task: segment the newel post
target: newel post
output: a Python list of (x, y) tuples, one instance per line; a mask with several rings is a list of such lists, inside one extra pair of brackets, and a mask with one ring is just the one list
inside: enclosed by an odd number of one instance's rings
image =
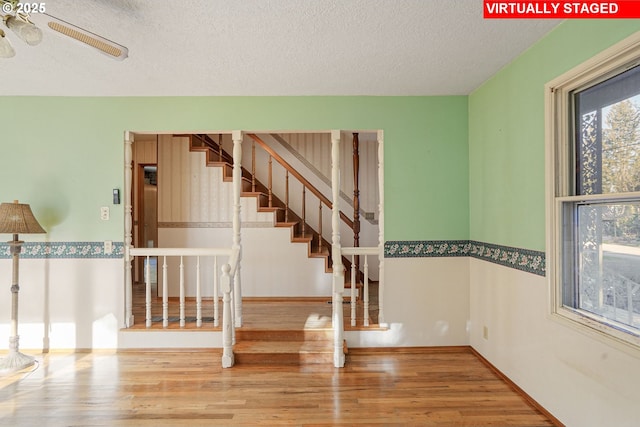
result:
[(235, 270), (233, 294), (235, 325), (237, 327), (242, 327), (242, 300), (241, 277), (241, 261), (242, 257), (241, 234), (241, 219), (240, 221), (241, 209), (242, 173), (241, 158), (242, 160), (242, 140), (243, 136), (241, 131), (232, 131), (233, 149), (233, 197), (234, 209), (232, 222), (233, 232), (233, 246), (238, 252), (237, 265)]
[(133, 299), (132, 284), (132, 259), (130, 255), (130, 250), (132, 243), (132, 227), (133, 223), (132, 214), (132, 201), (133, 151), (132, 147), (133, 141), (133, 134), (128, 131), (125, 132), (124, 147), (124, 172), (125, 170), (124, 183), (125, 187), (124, 194), (124, 224), (125, 228), (124, 232), (125, 236), (124, 249), (125, 275), (125, 327), (129, 328), (134, 325), (133, 306), (132, 297)]
[(344, 367), (345, 357), (343, 348), (344, 336), (344, 326), (343, 309), (342, 305), (344, 288), (344, 268), (342, 263), (342, 259), (340, 237), (340, 212), (339, 208), (340, 192), (340, 131), (334, 129), (331, 133), (332, 151), (331, 149), (332, 169), (332, 196), (333, 200), (332, 217), (332, 236), (333, 286), (332, 311), (334, 338), (334, 367)]
[(223, 347), (222, 364), (222, 368), (229, 368), (234, 365), (233, 342), (233, 334), (232, 330), (233, 326), (233, 321), (231, 311), (231, 281), (230, 272), (231, 268), (229, 264), (224, 264), (222, 267), (221, 288), (223, 295), (223, 311), (222, 334)]
[[(353, 220), (354, 247), (360, 247), (360, 200), (359, 177), (360, 161), (359, 146), (360, 146), (358, 133), (353, 133), (353, 205), (354, 209)], [(359, 275), (360, 269), (360, 258), (357, 254), (354, 259), (356, 270)]]

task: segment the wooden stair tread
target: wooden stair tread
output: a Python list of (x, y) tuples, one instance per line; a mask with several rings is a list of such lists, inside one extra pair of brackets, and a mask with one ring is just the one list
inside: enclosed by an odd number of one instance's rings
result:
[(299, 223), (297, 222), (289, 222), (279, 221), (275, 223), (276, 228), (277, 227), (281, 227), (285, 228), (288, 227), (293, 227)]
[(236, 329), (236, 338), (238, 342), (243, 341), (264, 341), (268, 340), (275, 341), (331, 341), (333, 338), (333, 331), (330, 327), (330, 319), (327, 320), (328, 327), (320, 329), (301, 329), (297, 330), (277, 329), (254, 329), (250, 330), (240, 329)]
[(326, 352), (333, 353), (333, 341), (258, 341), (248, 340), (236, 343), (234, 347), (234, 354), (250, 352), (251, 353), (311, 353), (315, 352), (326, 353)]
[(330, 254), (328, 250), (324, 249), (320, 252), (316, 252), (318, 251), (314, 249), (309, 255), (311, 257), (328, 257)]
[(236, 343), (233, 348), (235, 363), (247, 365), (300, 365), (321, 364), (328, 365), (332, 363), (334, 349), (333, 332), (330, 328), (330, 320), (314, 323), (317, 328), (305, 329), (307, 328), (289, 329), (284, 328), (262, 329), (258, 328), (248, 329), (239, 328), (236, 332)]
[(284, 208), (273, 206), (275, 207), (258, 207), (257, 210), (259, 212), (278, 212), (284, 210)]

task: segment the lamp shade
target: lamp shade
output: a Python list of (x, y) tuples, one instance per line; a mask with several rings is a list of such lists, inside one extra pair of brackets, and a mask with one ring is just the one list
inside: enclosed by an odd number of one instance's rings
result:
[(0, 58), (10, 58), (14, 56), (15, 56), (15, 51), (8, 39), (5, 37), (5, 33), (0, 28)]
[(8, 16), (6, 19), (6, 23), (7, 27), (11, 29), (19, 38), (29, 45), (34, 46), (38, 44), (42, 41), (42, 31), (32, 23), (16, 17), (12, 16)]
[(41, 226), (35, 218), (28, 204), (21, 204), (16, 200), (12, 203), (4, 203), (0, 204), (0, 233), (15, 234), (26, 234), (47, 233)]

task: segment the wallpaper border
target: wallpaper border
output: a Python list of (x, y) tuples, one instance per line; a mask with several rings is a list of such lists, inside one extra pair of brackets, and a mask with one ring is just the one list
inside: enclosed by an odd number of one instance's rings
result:
[(385, 243), (384, 252), (386, 258), (429, 257), (456, 257), (467, 256), (538, 275), (546, 276), (546, 257), (544, 252), (469, 240), (438, 240), (436, 241), (389, 241)]
[[(114, 258), (123, 258), (124, 254), (124, 242), (113, 242), (113, 251), (109, 254), (105, 253), (104, 248), (104, 242), (23, 242), (20, 258), (32, 259), (51, 258), (69, 259)], [(11, 258), (9, 243), (0, 243), (0, 259), (6, 259)]]
[[(499, 245), (468, 240), (435, 240), (431, 241), (386, 241), (384, 248), (384, 258), (453, 257), (463, 257), (467, 256), (523, 271), (542, 276), (546, 276), (546, 258), (544, 252)], [(104, 253), (104, 242), (25, 242), (22, 247), (21, 258), (80, 258), (124, 258), (124, 242), (113, 242), (113, 251), (109, 254)], [(0, 259), (7, 259), (11, 257), (8, 243), (0, 243)]]

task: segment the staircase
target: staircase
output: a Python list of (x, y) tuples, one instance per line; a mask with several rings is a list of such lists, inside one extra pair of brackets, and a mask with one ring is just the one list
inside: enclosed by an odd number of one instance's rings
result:
[[(295, 211), (286, 208), (287, 204), (274, 194), (269, 195), (268, 187), (254, 178), (252, 172), (242, 166), (242, 190), (241, 197), (249, 197), (257, 199), (258, 212), (274, 212), (275, 227), (291, 229), (291, 243), (307, 244), (307, 257), (312, 258), (323, 258), (325, 271), (331, 274), (333, 262), (331, 258), (331, 243), (321, 237), (322, 230), (317, 230), (304, 221)], [(222, 167), (224, 182), (233, 182), (233, 157), (223, 149), (219, 141), (215, 141), (207, 135), (190, 134), (181, 136), (188, 136), (190, 140), (190, 151), (206, 153), (206, 165), (210, 167)], [(351, 267), (351, 261), (343, 257), (342, 261), (347, 272)], [(350, 288), (350, 276), (346, 273), (346, 289)], [(347, 291), (344, 296), (349, 297), (351, 292)], [(361, 285), (357, 284), (359, 295)]]
[(234, 347), (235, 363), (245, 365), (296, 365), (319, 364), (331, 365), (333, 361), (333, 333), (330, 328), (311, 330), (282, 329), (262, 330), (240, 328), (236, 331), (237, 343)]
[[(250, 166), (241, 168), (240, 189), (234, 186), (233, 203), (237, 203), (238, 189), (244, 198), (242, 211), (248, 237), (253, 242), (275, 242), (273, 251), (268, 245), (249, 244), (245, 253), (257, 267), (248, 271), (251, 297), (242, 297), (242, 327), (233, 330), (236, 339), (232, 349), (236, 365), (307, 365), (316, 364), (341, 366), (347, 350), (345, 341), (337, 348), (332, 327), (331, 278), (323, 273), (332, 273), (331, 246), (322, 236), (322, 213), (333, 213), (332, 203), (276, 152), (260, 140), (269, 161), (268, 187), (256, 179), (256, 148), (251, 147), (252, 160), (241, 162)], [(173, 348), (177, 341), (165, 344), (163, 337), (178, 330), (178, 318), (181, 329), (195, 329), (202, 334), (180, 334), (180, 345), (186, 347), (210, 347), (212, 336), (220, 332), (220, 326), (201, 312), (217, 313), (217, 298), (208, 308), (200, 294), (200, 266), (196, 254), (186, 253), (187, 261), (183, 270), (182, 253), (176, 254), (183, 247), (178, 243), (171, 253), (138, 251), (133, 257), (179, 257), (180, 303), (166, 301), (166, 297), (178, 299), (167, 287), (167, 281), (175, 284), (176, 280), (163, 281), (163, 297), (153, 296), (151, 281), (137, 287), (128, 280), (132, 298), (130, 318), (147, 319), (128, 326), (124, 347), (138, 348), (137, 333), (154, 329), (168, 332), (152, 343), (156, 348)], [(176, 169), (192, 180), (180, 180), (174, 190), (181, 194), (181, 188), (197, 202), (202, 190), (220, 191), (220, 199), (223, 203), (203, 198), (203, 206), (218, 208), (210, 216), (211, 220), (223, 223), (229, 220), (228, 208), (230, 186), (220, 184), (220, 180), (233, 183), (233, 159), (218, 143), (206, 135), (174, 135), (181, 138)], [(359, 330), (379, 330), (377, 297), (368, 300), (357, 295), (347, 304), (342, 305), (345, 322), (344, 328), (337, 328), (341, 338), (344, 329)], [(289, 175), (294, 176), (302, 186), (302, 198), (297, 200), (302, 207), (300, 216), (289, 207)], [(305, 222), (305, 188), (313, 194), (319, 210), (317, 217), (307, 216), (314, 223), (319, 216), (319, 232)], [(286, 186), (281, 186), (284, 202), (273, 194), (271, 169), (272, 157), (284, 168), (275, 181), (286, 178)], [(183, 298), (186, 286), (193, 286), (194, 280), (182, 280), (185, 269), (188, 274), (197, 274), (197, 298), (186, 302)], [(282, 290), (282, 285), (289, 286), (280, 295), (261, 291), (259, 286), (266, 277), (264, 272), (286, 274), (264, 281), (273, 289)], [(364, 256), (366, 270), (368, 256), (377, 256), (377, 247), (358, 250), (347, 248), (343, 253)], [(288, 239), (293, 243), (306, 244), (307, 257), (324, 259), (323, 265), (305, 259), (303, 251), (287, 246)], [(207, 165), (219, 169), (202, 172), (202, 157), (184, 156), (186, 146), (190, 151), (204, 153)], [(195, 236), (195, 240), (204, 241), (225, 233), (184, 233), (188, 237)], [(173, 221), (200, 221), (200, 217), (186, 215), (170, 216)], [(222, 332), (225, 343), (224, 352), (231, 351), (227, 323)], [(178, 268), (168, 268), (165, 260), (163, 277), (177, 274)], [(265, 229), (272, 226), (289, 229), (289, 234)], [(353, 225), (340, 211), (342, 221), (354, 230)], [(342, 264), (350, 271), (351, 264), (343, 255)], [(237, 233), (237, 217), (233, 217), (234, 233)], [(197, 263), (193, 270), (189, 266), (189, 260)], [(281, 268), (267, 271), (276, 263)], [(267, 163), (262, 153), (260, 164)], [(205, 184), (198, 188), (198, 178)], [(345, 297), (351, 296), (351, 292), (345, 291)], [(372, 291), (370, 287), (367, 295), (371, 297)], [(211, 271), (220, 271), (218, 266)], [(171, 192), (167, 199), (172, 200)]]
[[(246, 322), (243, 327), (236, 330), (236, 343), (234, 347), (234, 354), (236, 365), (333, 365), (334, 338), (331, 322), (332, 306), (325, 301), (262, 300), (243, 303)], [(346, 355), (347, 348), (345, 344), (344, 349)]]
[[(275, 312), (265, 313), (259, 327), (250, 327), (246, 326), (236, 329), (236, 343), (233, 350), (236, 365), (332, 365), (334, 360), (334, 337), (331, 321), (331, 307), (328, 300), (315, 305), (312, 310), (307, 307), (298, 312), (289, 305), (286, 312)], [(255, 179), (255, 172), (242, 167), (242, 188), (241, 197), (255, 198), (258, 212), (272, 212), (274, 216), (274, 227), (290, 228), (290, 242), (307, 245), (307, 256), (311, 258), (323, 258), (325, 273), (332, 273), (331, 244), (322, 238), (322, 230), (317, 231), (303, 220), (297, 213), (288, 208), (288, 204), (275, 195), (266, 185)], [(190, 135), (190, 151), (205, 151), (207, 166), (222, 168), (223, 181), (233, 182), (233, 159), (223, 148), (220, 140), (216, 142), (207, 135)], [(349, 270), (351, 265), (350, 261), (343, 257), (343, 264)], [(245, 316), (252, 310), (243, 302)], [(346, 341), (343, 345), (343, 351), (347, 354)], [(349, 296), (350, 292), (346, 290), (345, 295)], [(349, 282), (346, 287), (351, 287)]]

